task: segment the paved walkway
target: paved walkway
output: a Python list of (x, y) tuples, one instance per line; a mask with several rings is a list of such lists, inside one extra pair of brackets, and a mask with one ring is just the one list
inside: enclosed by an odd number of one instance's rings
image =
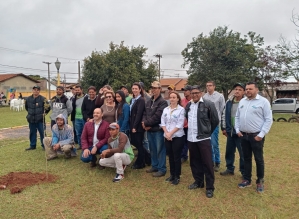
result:
[[(15, 139), (24, 137), (29, 138), (29, 127), (27, 126), (25, 126), (20, 127), (13, 127), (8, 129), (4, 129), (0, 130), (0, 140), (11, 139), (15, 138), (17, 138)], [(49, 135), (50, 133), (50, 129), (51, 131), (50, 124), (47, 124), (47, 128), (46, 130)], [(39, 134), (38, 135), (39, 137)]]

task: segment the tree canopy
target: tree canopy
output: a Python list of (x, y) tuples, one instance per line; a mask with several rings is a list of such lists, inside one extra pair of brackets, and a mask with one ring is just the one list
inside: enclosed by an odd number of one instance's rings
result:
[(142, 81), (145, 85), (146, 88), (149, 88), (151, 82), (156, 80), (158, 71), (156, 63), (149, 60), (145, 60), (143, 57), (145, 56), (147, 49), (143, 46), (134, 47), (134, 46), (129, 47), (124, 45), (124, 42), (122, 42), (118, 45), (111, 42), (109, 45), (109, 51), (92, 51), (91, 55), (84, 59), (83, 74), (82, 80), (81, 82), (84, 89), (92, 85), (99, 89), (103, 86), (107, 84), (111, 86), (117, 91), (121, 85), (126, 85), (131, 88), (132, 83)]

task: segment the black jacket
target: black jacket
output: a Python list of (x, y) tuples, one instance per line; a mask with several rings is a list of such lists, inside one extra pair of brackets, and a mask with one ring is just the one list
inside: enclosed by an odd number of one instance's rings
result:
[(163, 99), (161, 95), (155, 100), (154, 101), (154, 97), (151, 97), (151, 100), (146, 102), (145, 111), (144, 110), (143, 121), (145, 126), (147, 127), (151, 127), (152, 128), (147, 131), (151, 132), (162, 131), (164, 130), (160, 127), (162, 113), (163, 113), (164, 108), (168, 106), (167, 102)]
[(141, 97), (137, 99), (131, 107), (130, 118), (130, 130), (135, 129), (136, 129), (136, 132), (143, 132), (145, 131), (142, 126), (142, 124), (141, 124), (144, 111), (145, 107), (145, 99), (142, 97)]
[(89, 99), (89, 97), (90, 96), (86, 95), (83, 100), (83, 102), (81, 108), (84, 121), (87, 121), (88, 118), (92, 119), (93, 117), (93, 112), (96, 107), (95, 106), (96, 97), (94, 100)]
[(50, 106), (45, 97), (44, 97), (40, 95), (34, 99), (33, 94), (26, 99), (25, 106), (25, 108), (28, 113), (28, 115), (26, 116), (28, 123), (42, 123), (43, 121), (43, 114), (45, 113), (47, 114), (50, 110)]
[[(219, 120), (217, 111), (215, 106), (214, 103), (208, 100), (204, 100), (204, 102), (199, 102), (198, 107), (197, 114), (197, 118), (198, 134), (197, 139), (202, 139), (210, 137), (213, 132), (218, 125), (219, 124)], [(186, 106), (185, 110), (186, 114), (186, 118), (188, 121), (188, 114), (190, 110), (191, 101)]]

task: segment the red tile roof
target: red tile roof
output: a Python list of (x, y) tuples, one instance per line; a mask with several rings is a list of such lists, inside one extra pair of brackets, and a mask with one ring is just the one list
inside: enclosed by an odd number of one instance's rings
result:
[(175, 85), (176, 91), (180, 91), (187, 83), (187, 78), (164, 78), (160, 80), (160, 84), (161, 84), (163, 90), (167, 89), (167, 87), (171, 84)]
[(3, 82), (7, 80), (11, 79), (15, 77), (20, 76), (24, 77), (36, 83), (38, 83), (40, 82), (36, 80), (21, 73), (17, 74), (0, 74), (0, 82)]

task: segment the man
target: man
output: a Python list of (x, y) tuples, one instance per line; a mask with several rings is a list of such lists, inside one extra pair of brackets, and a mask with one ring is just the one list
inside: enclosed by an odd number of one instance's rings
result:
[(52, 128), (56, 121), (56, 119), (57, 115), (62, 114), (66, 119), (71, 114), (73, 107), (72, 109), (72, 104), (71, 102), (64, 93), (64, 87), (62, 86), (57, 86), (56, 93), (58, 94), (51, 99), (51, 104), (52, 114), (50, 115), (51, 121), (51, 128)]
[(130, 105), (130, 104), (132, 97), (133, 96), (130, 96), (127, 86), (123, 85), (120, 87), (120, 91), (121, 89), (124, 93), (126, 98), (126, 102)]
[(50, 107), (45, 97), (41, 96), (40, 93), (40, 87), (38, 86), (34, 86), (32, 91), (33, 93), (32, 95), (28, 97), (25, 103), (25, 108), (28, 113), (27, 117), (26, 117), (29, 124), (30, 133), (29, 135), (30, 143), (30, 147), (24, 150), (35, 150), (36, 148), (37, 135), (37, 131), (39, 132), (40, 136), (41, 145), (44, 150), (43, 138), (44, 140), (44, 130), (43, 121), (44, 115), (48, 113), (50, 109)]
[(109, 123), (103, 120), (102, 119), (102, 112), (101, 108), (96, 108), (94, 111), (93, 118), (93, 122), (87, 122), (84, 127), (81, 139), (82, 147), (82, 153), (81, 160), (86, 163), (92, 162), (90, 164), (91, 167), (95, 167), (97, 159), (96, 154), (101, 154), (104, 150), (108, 149), (107, 141), (110, 136), (108, 129), (109, 125)]
[[(191, 101), (191, 90), (192, 86), (188, 85), (181, 89), (184, 91), (184, 97), (181, 102), (181, 105), (185, 108), (187, 104)], [(181, 158), (181, 163), (183, 163), (187, 161), (188, 159), (188, 150), (187, 137), (185, 139), (185, 143), (182, 151)], [(185, 121), (184, 126), (184, 130), (186, 137), (188, 132), (188, 125), (187, 121)]]
[(235, 129), (237, 134), (241, 139), (241, 144), (244, 157), (244, 170), (243, 181), (237, 187), (242, 188), (251, 187), (252, 165), (252, 154), (253, 152), (256, 164), (256, 170), (257, 176), (256, 185), (257, 183), (256, 191), (261, 194), (264, 190), (264, 168), (263, 147), (265, 139), (265, 135), (269, 132), (272, 124), (272, 114), (270, 104), (268, 100), (262, 96), (258, 95), (258, 88), (256, 82), (250, 82), (246, 84), (246, 98), (243, 98), (240, 102), (236, 113), (235, 124)]
[(75, 122), (75, 126), (76, 134), (79, 146), (79, 147), (76, 149), (81, 150), (82, 147), (81, 142), (81, 137), (83, 128), (85, 123), (83, 118), (82, 111), (82, 105), (84, 98), (85, 95), (84, 94), (81, 86), (80, 85), (76, 85), (78, 86), (75, 86), (76, 95), (74, 99), (72, 101), (72, 107), (71, 120), (74, 120)]
[(222, 114), (221, 123), (221, 128), (223, 135), (227, 136), (225, 157), (226, 163), (226, 170), (220, 173), (220, 175), (225, 176), (230, 175), (234, 175), (234, 171), (235, 167), (234, 165), (236, 148), (238, 149), (240, 159), (239, 160), (239, 170), (243, 177), (244, 171), (244, 159), (242, 150), (241, 145), (241, 140), (236, 133), (235, 128), (234, 130), (236, 112), (240, 101), (243, 97), (245, 93), (245, 88), (244, 84), (238, 83), (233, 86), (234, 94), (232, 97), (227, 100), (225, 107)]
[(162, 113), (164, 108), (168, 106), (167, 102), (162, 98), (161, 93), (161, 87), (160, 82), (155, 81), (151, 84), (152, 94), (151, 100), (146, 102), (146, 108), (143, 117), (142, 124), (143, 128), (147, 131), (147, 134), (149, 145), (151, 157), (151, 163), (152, 167), (145, 172), (149, 173), (153, 173), (153, 177), (163, 177), (166, 173), (166, 149), (164, 143), (163, 129), (160, 126)]
[(130, 164), (134, 158), (134, 154), (129, 140), (127, 135), (119, 130), (119, 125), (116, 123), (111, 123), (108, 129), (110, 134), (110, 138), (108, 140), (108, 149), (102, 151), (101, 158), (99, 162), (100, 165), (105, 167), (109, 167), (116, 168), (116, 175), (113, 180), (113, 182), (117, 182), (121, 181), (124, 177), (124, 171), (126, 167), (126, 166)]
[[(75, 119), (73, 118), (71, 118), (72, 123), (73, 127), (74, 139), (75, 144), (78, 144), (77, 135), (76, 136), (75, 125)], [(73, 96), (70, 98), (71, 103), (73, 103), (73, 99), (74, 100), (76, 96), (76, 92), (75, 88), (71, 87), (70, 88)]]
[[(203, 98), (210, 101), (214, 103), (218, 114), (218, 118), (220, 122), (221, 121), (221, 117), (225, 104), (225, 100), (223, 95), (216, 91), (215, 90), (216, 86), (214, 81), (208, 81), (206, 84), (207, 93), (203, 96)], [(219, 140), (219, 126), (217, 126), (213, 133), (211, 137), (212, 151), (213, 152), (212, 156), (214, 164), (214, 172), (218, 172), (220, 168), (220, 159)]]
[(52, 128), (52, 139), (51, 137), (47, 137), (43, 140), (45, 147), (46, 153), (46, 157), (48, 161), (57, 158), (57, 153), (65, 154), (64, 155), (65, 159), (71, 158), (71, 154), (73, 149), (74, 149), (74, 144), (73, 131), (71, 126), (67, 124), (65, 116), (63, 114), (59, 114), (56, 118), (55, 123)]
[(95, 102), (97, 97), (96, 92), (96, 88), (94, 86), (90, 86), (88, 89), (88, 95), (85, 96), (83, 101), (81, 109), (82, 111), (84, 122), (87, 122), (93, 118), (93, 113), (95, 108)]
[(214, 104), (210, 101), (202, 98), (203, 87), (196, 85), (191, 88), (192, 101), (189, 102), (186, 107), (186, 118), (188, 121), (188, 133), (187, 137), (190, 154), (190, 165), (193, 177), (195, 180), (195, 182), (187, 187), (190, 189), (204, 188), (204, 177), (206, 182), (206, 195), (209, 199), (213, 197), (214, 189), (214, 183), (215, 179), (214, 174), (212, 157), (211, 136), (213, 132), (219, 124), (219, 120), (217, 111)]

